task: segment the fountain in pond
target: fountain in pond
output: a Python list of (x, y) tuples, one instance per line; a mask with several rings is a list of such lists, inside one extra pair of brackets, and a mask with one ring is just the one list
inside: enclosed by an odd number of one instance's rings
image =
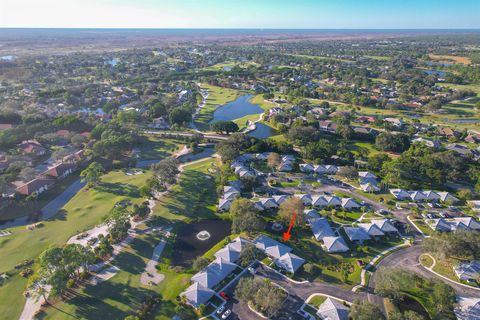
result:
[(196, 237), (198, 238), (196, 239), (203, 241), (208, 240), (211, 236), (209, 232), (205, 230), (203, 230), (198, 233)]

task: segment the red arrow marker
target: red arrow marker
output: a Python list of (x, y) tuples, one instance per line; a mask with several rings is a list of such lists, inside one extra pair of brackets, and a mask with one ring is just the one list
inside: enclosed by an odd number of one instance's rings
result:
[(284, 241), (286, 242), (290, 239), (291, 235), (290, 233), (293, 226), (293, 224), (295, 220), (296, 216), (296, 212), (294, 212), (287, 232), (284, 232), (283, 237), (284, 237)]

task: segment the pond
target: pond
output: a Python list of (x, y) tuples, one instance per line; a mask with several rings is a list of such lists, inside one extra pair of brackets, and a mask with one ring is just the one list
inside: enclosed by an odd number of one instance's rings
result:
[(480, 123), (480, 119), (458, 119), (456, 120), (447, 120), (450, 121), (452, 123), (460, 124), (477, 123), (477, 122)]
[(424, 73), (428, 74), (426, 75), (431, 75), (439, 77), (445, 77), (446, 73), (446, 72), (438, 70), (424, 70)]
[(417, 301), (409, 296), (404, 295), (402, 300), (401, 302), (397, 302), (397, 305), (400, 311), (403, 313), (408, 310), (413, 311), (417, 313), (424, 319), (430, 319), (430, 317), (428, 313), (422, 305)]
[(264, 111), (259, 105), (253, 104), (249, 101), (252, 97), (252, 95), (245, 95), (238, 98), (234, 101), (228, 103), (216, 109), (213, 114), (213, 120), (210, 121), (210, 123), (221, 121), (228, 121), (237, 119), (249, 115), (256, 114), (260, 114), (264, 112)]
[(249, 132), (248, 135), (249, 135), (256, 138), (263, 139), (268, 138), (270, 137), (278, 134), (277, 130), (263, 123), (256, 123), (256, 127), (255, 130)]
[[(231, 222), (229, 221), (215, 219), (210, 219), (186, 224), (178, 229), (177, 236), (173, 247), (172, 264), (175, 266), (190, 267), (195, 258), (202, 255), (226, 237), (230, 235), (231, 231)], [(201, 240), (196, 236), (203, 231), (207, 231), (210, 236), (205, 240)]]

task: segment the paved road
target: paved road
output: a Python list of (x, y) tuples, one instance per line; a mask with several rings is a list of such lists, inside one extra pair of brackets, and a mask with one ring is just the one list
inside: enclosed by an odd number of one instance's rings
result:
[(163, 131), (145, 130), (147, 131), (143, 131), (148, 134), (152, 134), (168, 136), (185, 136), (189, 137), (194, 135), (200, 133), (202, 134), (204, 138), (208, 139), (219, 140), (227, 140), (229, 136), (219, 135), (214, 133), (210, 133), (206, 132), (207, 133), (199, 132), (181, 132)]
[[(459, 296), (480, 298), (480, 291), (464, 287), (445, 280), (430, 272), (421, 266), (418, 260), (419, 257), (422, 253), (422, 248), (419, 244), (403, 249), (397, 251), (384, 258), (377, 266), (377, 270), (390, 267), (397, 267), (417, 274), (422, 277), (429, 279), (442, 281), (451, 286)], [(368, 287), (373, 289), (375, 286), (376, 273), (373, 273), (369, 280)]]
[(46, 220), (51, 218), (56, 215), (61, 208), (86, 184), (79, 179), (73, 183), (59, 195), (54, 199), (41, 209), (42, 215), (42, 220)]

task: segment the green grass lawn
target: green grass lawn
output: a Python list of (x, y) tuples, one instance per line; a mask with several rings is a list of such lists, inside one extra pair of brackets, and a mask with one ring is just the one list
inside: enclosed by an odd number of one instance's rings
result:
[(310, 301), (308, 303), (318, 308), (327, 298), (326, 296), (321, 295), (317, 295), (310, 299)]
[(209, 95), (206, 101), (206, 105), (201, 109), (195, 121), (195, 123), (199, 129), (204, 130), (208, 130), (209, 126), (208, 122), (213, 118), (213, 112), (219, 107), (237, 99), (243, 92), (237, 90), (202, 84), (202, 88), (208, 90)]
[(163, 299), (160, 304), (155, 310), (155, 319), (170, 319), (175, 314), (176, 298), (188, 285), (191, 274), (162, 269), (161, 271), (166, 277), (158, 286), (143, 286), (140, 281), (140, 276), (152, 254), (152, 250), (160, 240), (159, 236), (149, 235), (141, 235), (134, 240), (116, 259), (113, 264), (119, 267), (121, 271), (111, 279), (95, 286), (89, 285), (82, 289), (72, 299), (56, 304), (54, 308), (49, 308), (44, 315), (44, 319), (66, 319), (70, 318), (79, 319), (95, 319), (100, 316), (107, 316), (113, 319), (123, 319), (138, 307), (145, 297), (154, 293), (159, 293)]
[(171, 221), (182, 221), (188, 219), (207, 218), (216, 217), (216, 211), (215, 206), (217, 202), (217, 198), (214, 177), (207, 171), (215, 160), (209, 159), (199, 163), (186, 167), (180, 178), (179, 183), (173, 187), (171, 191), (158, 202), (154, 209), (154, 214), (164, 219)]
[(454, 281), (459, 281), (452, 267), (457, 261), (453, 259), (446, 259), (448, 260), (442, 259), (436, 259), (436, 263), (433, 269), (436, 272)]
[(140, 155), (140, 159), (145, 160), (151, 160), (162, 159), (171, 155), (176, 151), (182, 149), (185, 142), (180, 141), (172, 139), (166, 139), (166, 138), (153, 135), (148, 135), (144, 141), (140, 146), (141, 153)]
[(432, 235), (434, 232), (424, 221), (420, 220), (414, 220), (413, 222), (424, 234), (428, 235)]
[[(43, 223), (43, 227), (29, 231), (24, 227), (18, 227), (10, 229), (13, 234), (0, 240), (0, 273), (5, 272), (15, 273), (13, 269), (15, 265), (27, 259), (34, 259), (50, 245), (63, 245), (72, 236), (101, 222), (102, 217), (112, 208), (115, 203), (125, 199), (130, 199), (135, 203), (139, 203), (144, 200), (139, 194), (139, 187), (145, 184), (146, 179), (150, 176), (149, 172), (139, 175), (127, 176), (121, 171), (113, 171), (103, 176), (102, 180), (106, 182), (97, 190), (84, 188), (65, 205), (64, 210), (50, 220)], [(13, 277), (2, 286), (0, 286), (0, 309), (8, 311), (2, 315), (9, 319), (17, 318), (23, 309), (24, 299), (21, 294), (25, 288), (26, 281), (19, 277)]]
[(426, 255), (424, 255), (420, 256), (420, 260), (419, 258), (421, 264), (426, 267), (430, 267), (432, 266), (434, 262), (432, 258), (430, 256)]

